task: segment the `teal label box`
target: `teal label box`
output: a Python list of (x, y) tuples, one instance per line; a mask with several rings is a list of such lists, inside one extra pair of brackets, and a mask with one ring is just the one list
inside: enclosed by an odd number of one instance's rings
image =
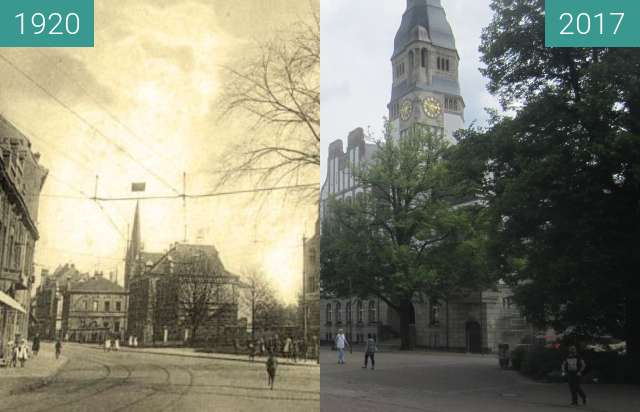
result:
[(0, 0), (0, 47), (94, 47), (94, 0)]
[(547, 47), (640, 47), (640, 0), (545, 0), (545, 43)]

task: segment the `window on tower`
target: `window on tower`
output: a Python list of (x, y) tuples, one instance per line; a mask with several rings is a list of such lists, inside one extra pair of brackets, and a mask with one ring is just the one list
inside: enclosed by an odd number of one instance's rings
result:
[(447, 67), (445, 69), (448, 73), (450, 70), (450, 60), (448, 59), (446, 59), (445, 64), (446, 62), (445, 66)]
[(421, 67), (426, 68), (427, 66), (427, 50), (428, 49), (424, 48), (422, 49), (421, 50)]

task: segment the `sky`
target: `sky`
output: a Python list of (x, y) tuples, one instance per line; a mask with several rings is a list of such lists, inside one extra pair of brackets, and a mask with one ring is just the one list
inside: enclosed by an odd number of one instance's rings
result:
[[(390, 98), (392, 76), (390, 59), (393, 51), (393, 42), (406, 6), (406, 0), (321, 0), (321, 81), (322, 103), (321, 107), (322, 179), (326, 178), (326, 163), (329, 143), (337, 139), (345, 140), (349, 132), (357, 127), (370, 128), (375, 135), (380, 136), (383, 129), (383, 117), (387, 115), (387, 105)], [(454, 34), (460, 58), (460, 79), (462, 95), (466, 104), (465, 125), (469, 126), (473, 121), (482, 124), (488, 119), (483, 108), (490, 107), (499, 109), (499, 102), (485, 90), (487, 82), (480, 73), (480, 55), (478, 51), (482, 29), (488, 25), (491, 19), (490, 0), (441, 0)]]
[[(85, 199), (90, 196), (129, 197), (131, 182), (146, 182), (145, 196), (174, 194), (183, 190), (183, 172), (188, 194), (215, 192), (217, 172), (226, 166), (220, 159), (247, 131), (242, 119), (226, 124), (216, 116), (216, 98), (225, 79), (220, 67), (243, 55), (251, 41), (285, 27), (309, 12), (310, 3), (293, 0), (248, 0), (237, 2), (222, 0), (130, 0), (116, 4), (110, 0), (95, 0), (95, 48), (67, 49), (0, 49), (0, 112), (32, 141), (33, 151), (42, 153), (40, 163), (50, 170), (40, 202), (38, 225), (41, 237), (36, 246), (36, 272), (72, 262), (82, 271), (118, 272), (118, 281), (123, 284), (123, 264), (130, 225), (134, 217), (135, 201), (95, 202)], [(302, 238), (313, 234), (317, 211), (314, 206), (291, 202), (281, 194), (273, 194), (268, 202), (244, 195), (188, 200), (185, 213), (181, 199), (143, 201), (140, 205), (142, 239), (146, 251), (166, 251), (174, 241), (182, 241), (186, 217), (188, 242), (214, 244), (228, 270), (237, 273), (261, 268), (273, 283), (282, 298), (291, 304), (296, 298), (302, 283)], [(224, 190), (249, 189), (253, 183), (245, 179), (226, 186)]]

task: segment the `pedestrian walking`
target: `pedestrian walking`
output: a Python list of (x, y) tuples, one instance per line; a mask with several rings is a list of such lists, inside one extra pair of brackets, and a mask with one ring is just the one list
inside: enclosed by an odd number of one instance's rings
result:
[(131, 335), (129, 335), (128, 344), (129, 347), (133, 347), (133, 336)]
[(119, 351), (120, 347), (120, 343), (119, 338), (115, 338), (114, 343), (114, 351)]
[(338, 364), (344, 364), (344, 352), (346, 345), (350, 345), (345, 335), (344, 334), (342, 329), (339, 329), (338, 333), (335, 338), (335, 345), (338, 352)]
[(133, 340), (133, 347), (138, 347), (138, 341), (137, 337), (134, 337)]
[(274, 385), (276, 373), (277, 365), (277, 359), (273, 351), (270, 351), (266, 362), (266, 366), (268, 377), (268, 385), (272, 391)]
[(249, 340), (248, 343), (249, 359), (253, 362), (255, 358), (255, 344), (253, 340)]
[(365, 350), (364, 369), (367, 369), (369, 358), (371, 361), (371, 369), (374, 370), (375, 368), (375, 354), (377, 351), (376, 343), (371, 334), (368, 334), (367, 343), (366, 341)]
[(287, 337), (289, 338), (286, 338), (285, 343), (283, 349), (283, 355), (285, 359), (287, 359), (291, 357), (290, 353), (292, 349), (293, 341), (291, 337)]
[(32, 347), (32, 352), (34, 357), (37, 357), (40, 347), (40, 340), (39, 335), (37, 335), (33, 338)]
[(571, 346), (569, 349), (569, 353), (562, 365), (562, 375), (567, 376), (572, 400), (571, 405), (578, 405), (578, 395), (582, 400), (583, 404), (586, 405), (587, 401), (586, 395), (581, 387), (580, 381), (583, 373), (586, 367), (584, 360), (578, 355), (576, 346)]
[(289, 337), (290, 340), (291, 338), (291, 360), (292, 358), (295, 363), (298, 363), (298, 339), (294, 339), (293, 337)]
[(17, 359), (20, 363), (21, 368), (23, 368), (25, 364), (28, 359), (28, 347), (25, 340), (23, 339), (17, 347), (16, 350), (16, 355)]
[(107, 336), (105, 339), (104, 344), (104, 350), (105, 352), (109, 352), (111, 349), (111, 341), (110, 337)]
[(62, 343), (59, 338), (57, 338), (55, 344), (55, 356), (56, 360), (60, 358), (62, 347)]

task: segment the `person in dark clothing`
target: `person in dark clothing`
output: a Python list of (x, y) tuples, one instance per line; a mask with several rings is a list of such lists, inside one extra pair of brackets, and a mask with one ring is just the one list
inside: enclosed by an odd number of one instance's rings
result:
[(60, 340), (61, 339), (57, 339), (55, 343), (55, 356), (57, 360), (60, 356), (62, 348), (62, 344)]
[(40, 342), (39, 335), (36, 335), (33, 339), (32, 348), (32, 352), (34, 357), (37, 357), (40, 347)]
[(578, 405), (578, 395), (582, 400), (583, 404), (587, 404), (587, 397), (581, 387), (580, 382), (581, 377), (586, 367), (586, 364), (582, 358), (577, 354), (577, 350), (575, 346), (571, 346), (569, 349), (569, 354), (562, 364), (562, 375), (567, 377), (572, 399), (571, 405)]
[(268, 358), (266, 362), (266, 366), (268, 377), (268, 385), (272, 391), (274, 385), (276, 373), (277, 365), (277, 360), (275, 356), (274, 352), (270, 351), (269, 352)]
[(375, 369), (375, 353), (377, 350), (375, 341), (370, 333), (368, 337), (365, 348), (365, 357), (363, 369), (367, 369), (368, 359), (371, 359), (371, 370)]

